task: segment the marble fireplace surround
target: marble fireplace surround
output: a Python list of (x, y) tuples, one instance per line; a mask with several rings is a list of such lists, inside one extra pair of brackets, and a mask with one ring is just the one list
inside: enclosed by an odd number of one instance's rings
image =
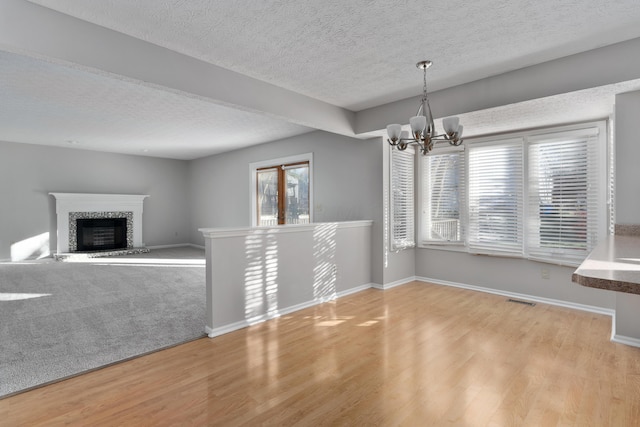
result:
[(68, 193), (55, 193), (50, 193), (56, 200), (57, 230), (57, 254), (73, 253), (76, 249), (75, 244), (75, 219), (80, 218), (127, 218), (127, 249), (140, 248), (145, 247), (142, 238), (142, 224), (143, 202), (148, 195), (110, 194)]

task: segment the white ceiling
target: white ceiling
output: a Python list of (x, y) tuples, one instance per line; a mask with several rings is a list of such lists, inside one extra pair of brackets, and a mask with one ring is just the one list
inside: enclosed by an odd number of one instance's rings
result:
[[(435, 62), (428, 75), (429, 90), (438, 90), (634, 38), (640, 37), (640, 3), (636, 0), (605, 1), (599, 0), (520, 0), (432, 1), (312, 0), (302, 1), (268, 0), (246, 2), (197, 0), (29, 0), (33, 3), (177, 52), (278, 87), (349, 111), (358, 111), (416, 95), (421, 91), (421, 76), (414, 66), (419, 59), (430, 59)], [(16, 55), (17, 48), (0, 52), (0, 140), (71, 146), (99, 150), (189, 159), (296, 135), (313, 129), (256, 107), (238, 109), (223, 102), (143, 83), (60, 61)], [(589, 102), (591, 111), (611, 111), (613, 92), (622, 88), (615, 86), (528, 104), (512, 110), (488, 111), (465, 115), (465, 130), (478, 126), (486, 133), (507, 130), (515, 119), (536, 125), (567, 110), (564, 122), (573, 120), (577, 110), (571, 107)], [(637, 82), (622, 87), (637, 89)], [(244, 86), (230, 87), (240, 93)]]
[[(265, 116), (225, 107), (205, 100), (154, 88), (41, 60), (0, 51), (0, 140), (123, 153), (182, 159), (192, 159), (308, 132), (308, 128)], [(251, 129), (245, 127), (246, 122), (253, 124)]]

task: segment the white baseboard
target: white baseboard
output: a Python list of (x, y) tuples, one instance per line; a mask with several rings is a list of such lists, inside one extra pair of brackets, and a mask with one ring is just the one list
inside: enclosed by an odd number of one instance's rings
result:
[(271, 313), (266, 313), (262, 315), (214, 328), (205, 325), (205, 333), (211, 338), (241, 329), (294, 312), (324, 303), (371, 288), (372, 284), (370, 283), (341, 291), (327, 297), (319, 298), (281, 309)]
[(614, 334), (613, 334), (610, 341), (614, 342), (631, 346), (640, 348), (640, 339)]
[(371, 289), (375, 285), (373, 283), (369, 283), (363, 285), (352, 288), (342, 291), (341, 291), (336, 294), (336, 298), (340, 298), (349, 295), (360, 292), (367, 289)]
[(612, 316), (615, 314), (615, 310), (594, 306), (570, 302), (548, 298), (541, 297), (525, 294), (511, 292), (461, 283), (423, 277), (416, 277), (416, 280), (429, 283), (460, 288), (487, 293), (536, 302), (563, 307), (573, 309), (594, 313)]
[(636, 347), (640, 347), (640, 339), (622, 335), (618, 334), (616, 328), (616, 316), (615, 311), (612, 317), (612, 331), (610, 341), (614, 342), (627, 345)]
[(191, 243), (179, 243), (179, 244), (157, 245), (151, 246), (147, 246), (147, 248), (151, 250), (160, 249), (176, 248), (181, 247), (191, 247), (199, 249), (205, 249), (205, 247), (200, 245), (196, 245)]
[(374, 288), (382, 290), (386, 290), (399, 286), (400, 286), (414, 281), (418, 279), (414, 276), (409, 277), (405, 278), (389, 283), (380, 285), (382, 284), (373, 283), (370, 285)]

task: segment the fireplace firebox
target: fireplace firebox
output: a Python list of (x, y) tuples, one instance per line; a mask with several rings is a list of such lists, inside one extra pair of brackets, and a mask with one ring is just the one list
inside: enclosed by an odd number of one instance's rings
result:
[(127, 218), (91, 218), (89, 219), (76, 219), (77, 233), (77, 251), (84, 252), (118, 249), (123, 249), (127, 248)]

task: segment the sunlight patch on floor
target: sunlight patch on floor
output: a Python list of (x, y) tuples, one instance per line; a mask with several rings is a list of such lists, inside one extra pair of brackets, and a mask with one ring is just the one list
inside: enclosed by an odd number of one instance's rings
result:
[(15, 301), (31, 299), (40, 297), (51, 296), (51, 294), (26, 293), (6, 293), (0, 292), (0, 302), (11, 301)]

